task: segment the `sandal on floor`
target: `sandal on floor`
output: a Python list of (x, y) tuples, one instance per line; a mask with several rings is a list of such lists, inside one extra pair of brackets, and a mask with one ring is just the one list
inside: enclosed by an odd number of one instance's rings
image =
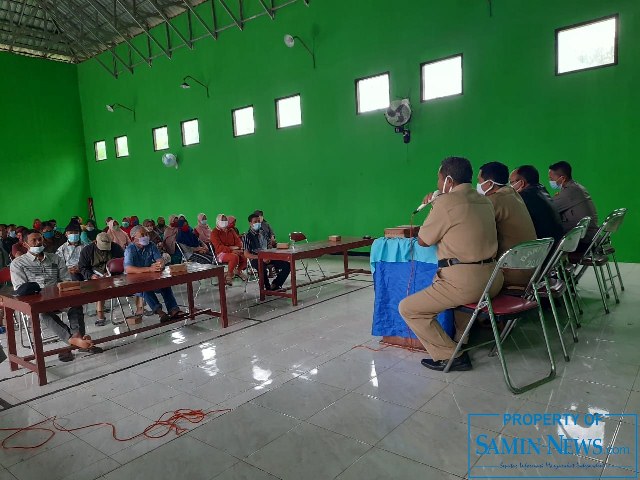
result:
[(68, 362), (73, 361), (75, 357), (71, 351), (66, 351), (68, 352), (63, 352), (58, 354), (58, 359), (63, 362)]

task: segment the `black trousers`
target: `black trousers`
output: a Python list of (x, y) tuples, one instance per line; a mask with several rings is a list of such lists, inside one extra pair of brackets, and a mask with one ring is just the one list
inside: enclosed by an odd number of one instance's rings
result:
[[(267, 264), (262, 263), (265, 271), (264, 279), (264, 283), (266, 288), (270, 288), (270, 282), (266, 273), (266, 266), (270, 265), (274, 266), (277, 272), (277, 276), (273, 281), (273, 285), (278, 288), (282, 287), (290, 273), (290, 266), (289, 262), (278, 260), (272, 260)], [(257, 270), (258, 268), (258, 259), (252, 259), (250, 264)]]

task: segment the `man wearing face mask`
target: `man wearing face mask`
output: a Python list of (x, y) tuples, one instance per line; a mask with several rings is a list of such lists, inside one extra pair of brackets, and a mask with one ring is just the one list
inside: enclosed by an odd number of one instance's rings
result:
[(229, 227), (228, 217), (223, 214), (219, 214), (216, 219), (216, 228), (210, 233), (210, 240), (216, 254), (218, 261), (228, 264), (228, 269), (226, 275), (226, 284), (230, 287), (233, 283), (233, 279), (235, 275), (239, 276), (243, 281), (247, 281), (248, 277), (244, 272), (247, 266), (247, 260), (244, 255), (241, 239), (233, 229)]
[[(148, 233), (145, 229), (140, 229), (136, 231), (133, 239), (133, 243), (126, 248), (124, 254), (124, 265), (126, 274), (135, 274), (155, 272), (161, 272), (164, 268), (164, 263), (162, 255), (157, 246), (151, 243), (149, 238)], [(165, 322), (177, 317), (182, 313), (179, 308), (171, 287), (166, 287), (159, 290), (163, 298), (168, 313), (164, 312), (160, 303), (154, 291), (143, 292), (142, 296), (148, 305), (152, 312), (158, 315), (161, 322)]]
[[(21, 285), (30, 282), (38, 283), (41, 288), (55, 285), (60, 282), (72, 280), (62, 259), (54, 254), (44, 252), (43, 237), (40, 232), (32, 230), (25, 232), (26, 243), (30, 251), (11, 262), (11, 279), (14, 289), (19, 289)], [(85, 327), (83, 311), (82, 307), (72, 307), (67, 310), (69, 326), (62, 322), (59, 316), (53, 312), (44, 313), (39, 316), (42, 324), (49, 328), (62, 340), (81, 349), (87, 349), (93, 353), (99, 353), (103, 350), (93, 345), (90, 337), (85, 334)], [(74, 358), (72, 352), (65, 352), (58, 355), (61, 361), (70, 361)]]
[[(437, 320), (438, 313), (465, 304), (478, 301), (494, 269), (498, 244), (494, 210), (490, 201), (472, 188), (472, 166), (466, 158), (450, 157), (443, 160), (438, 175), (438, 196), (434, 192), (426, 196), (423, 203), (431, 205), (431, 210), (419, 231), (418, 244), (425, 246), (437, 245), (438, 269), (432, 285), (402, 300), (399, 305), (399, 312), (424, 346), (431, 357), (422, 360), (422, 365), (430, 369), (442, 371), (456, 348), (456, 341), (448, 336)], [(472, 366), (468, 355), (465, 351), (457, 357), (452, 364), (451, 371), (471, 370)], [(456, 317), (455, 324), (457, 335), (461, 335), (469, 318)], [(496, 295), (502, 286), (502, 275), (498, 274), (490, 295)]]
[[(487, 196), (493, 205), (495, 213), (495, 218), (498, 237), (498, 258), (505, 252), (519, 243), (536, 239), (536, 232), (530, 215), (522, 199), (508, 183), (509, 177), (509, 171), (507, 166), (499, 162), (491, 162), (481, 166), (478, 176), (478, 183), (476, 187), (479, 194)], [(505, 287), (523, 288), (527, 286), (533, 272), (528, 270), (508, 270), (503, 270)]]
[(564, 233), (561, 224), (559, 215), (553, 206), (551, 198), (544, 186), (539, 183), (539, 174), (536, 168), (530, 165), (524, 165), (517, 168), (510, 174), (509, 181), (513, 189), (518, 192), (525, 204), (533, 222), (537, 237), (538, 239), (551, 237), (557, 242), (561, 239)]
[(80, 242), (80, 229), (78, 225), (73, 223), (64, 228), (67, 241), (56, 250), (56, 255), (62, 259), (65, 263), (72, 279), (76, 281), (83, 281), (84, 278), (78, 267), (82, 246)]
[(572, 167), (567, 161), (560, 161), (549, 166), (549, 177), (551, 189), (557, 190), (556, 195), (552, 197), (553, 206), (559, 214), (562, 222), (563, 231), (566, 233), (576, 226), (581, 219), (587, 216), (591, 217), (591, 221), (588, 228), (585, 236), (581, 241), (577, 250), (579, 252), (584, 252), (591, 242), (598, 229), (598, 219), (595, 206), (586, 188), (572, 179)]
[(163, 239), (165, 227), (166, 229), (165, 218), (163, 217), (158, 217), (155, 229), (157, 234)]
[[(253, 267), (258, 269), (258, 252), (269, 247), (267, 240), (260, 232), (261, 228), (260, 216), (255, 212), (248, 216), (249, 226), (249, 230), (245, 236), (244, 241), (244, 256), (251, 261)], [(271, 284), (266, 274), (264, 278), (264, 285), (267, 290), (281, 290), (284, 283), (290, 272), (290, 266), (289, 262), (278, 260), (267, 260), (264, 262), (266, 266), (272, 265), (277, 272), (276, 277)]]
[[(0, 224), (0, 239), (2, 243), (1, 247), (9, 254), (13, 245), (18, 242), (17, 238), (10, 236), (10, 232), (9, 227), (5, 224)], [(15, 236), (15, 230), (13, 230), (14, 234)]]
[(43, 237), (44, 244), (45, 250), (44, 248), (45, 253), (55, 253), (60, 246), (66, 241), (66, 237), (62, 236), (56, 237), (56, 233), (50, 223), (43, 223), (41, 228), (41, 232)]

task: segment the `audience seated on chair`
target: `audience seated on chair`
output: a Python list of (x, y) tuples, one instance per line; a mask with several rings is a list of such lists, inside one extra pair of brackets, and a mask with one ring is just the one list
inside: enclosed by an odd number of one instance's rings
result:
[(240, 234), (239, 230), (236, 225), (236, 217), (234, 216), (229, 216), (227, 217), (228, 221), (228, 228), (229, 228), (235, 231), (238, 236), (240, 236)]
[(43, 238), (44, 249), (45, 253), (55, 253), (60, 246), (66, 241), (66, 237), (62, 236), (56, 236), (56, 232), (54, 231), (52, 226), (48, 223), (43, 223), (41, 226), (41, 231)]
[[(249, 229), (244, 238), (244, 255), (251, 263), (254, 268), (258, 268), (258, 251), (268, 248), (266, 236), (261, 233), (261, 225), (259, 213), (253, 213), (248, 217), (249, 225)], [(264, 285), (267, 290), (281, 290), (284, 283), (290, 272), (290, 266), (289, 262), (278, 260), (273, 260), (269, 261), (265, 261), (265, 266), (273, 264), (278, 274), (271, 285), (265, 271), (264, 280)]]
[(171, 263), (180, 263), (182, 259), (180, 252), (176, 248), (176, 241), (178, 229), (177, 228), (177, 224), (178, 220), (177, 215), (169, 215), (169, 225), (165, 228), (163, 236), (163, 241), (164, 251), (168, 253), (171, 257)]
[(162, 238), (164, 238), (164, 231), (166, 227), (165, 220), (165, 218), (161, 216), (157, 218), (157, 220), (155, 228), (156, 233)]
[[(11, 253), (11, 247), (18, 241), (17, 238), (11, 236), (9, 226), (5, 224), (0, 224), (0, 233), (1, 245), (7, 253)], [(15, 235), (15, 230), (13, 230), (13, 231)]]
[(130, 239), (131, 237), (130, 232), (133, 227), (130, 222), (130, 217), (123, 217), (121, 224), (121, 231), (123, 231)]
[(107, 232), (112, 242), (114, 242), (124, 249), (131, 243), (129, 236), (121, 229), (117, 221), (112, 219), (108, 224), (108, 230)]
[(217, 258), (221, 262), (228, 263), (228, 269), (226, 275), (226, 284), (231, 286), (235, 275), (239, 276), (242, 280), (247, 281), (248, 277), (244, 271), (247, 267), (247, 259), (245, 258), (242, 243), (239, 236), (233, 229), (229, 228), (228, 218), (223, 214), (219, 214), (216, 218), (216, 228), (210, 233), (210, 240)]
[(567, 161), (560, 161), (549, 166), (549, 177), (551, 188), (558, 192), (552, 197), (553, 205), (560, 215), (563, 231), (566, 233), (576, 226), (581, 219), (588, 216), (591, 218), (591, 222), (584, 237), (581, 241), (576, 252), (583, 252), (587, 249), (599, 227), (597, 214), (595, 206), (586, 188), (572, 179), (572, 167)]
[(78, 265), (81, 251), (83, 247), (80, 242), (80, 226), (75, 223), (70, 223), (65, 230), (67, 241), (59, 247), (55, 253), (64, 261), (67, 268), (72, 279), (76, 281), (81, 281), (85, 279), (79, 269)]
[(264, 218), (264, 212), (261, 210), (257, 210), (253, 212), (259, 216), (259, 222), (261, 225), (260, 232), (266, 240), (267, 244), (267, 248), (272, 248), (276, 246), (276, 237), (275, 233), (270, 225)]
[(107, 217), (106, 216), (105, 223), (106, 227), (101, 230), (106, 233), (107, 233), (109, 229), (109, 221), (110, 223), (113, 219), (113, 217), (109, 217), (111, 216)]
[[(101, 232), (96, 237), (94, 241), (82, 249), (78, 263), (79, 270), (85, 280), (92, 280), (102, 278), (107, 274), (106, 269), (107, 263), (114, 258), (123, 258), (124, 252), (120, 245), (112, 241), (107, 233)], [(96, 303), (97, 318), (95, 326), (102, 326), (106, 324), (106, 318), (104, 314), (104, 301)]]
[[(530, 215), (524, 202), (520, 196), (509, 184), (509, 171), (507, 166), (498, 162), (491, 162), (481, 166), (478, 175), (477, 192), (485, 196), (493, 203), (498, 239), (498, 258), (505, 252), (519, 243), (536, 239), (536, 232)], [(504, 286), (522, 288), (527, 286), (533, 272), (528, 270), (510, 270), (504, 269)]]
[(198, 221), (198, 225), (195, 227), (194, 231), (196, 235), (201, 242), (206, 243), (210, 242), (211, 230), (208, 224), (208, 220), (206, 214), (200, 213), (197, 217)]
[[(30, 251), (11, 262), (11, 280), (15, 290), (19, 289), (24, 284), (28, 282), (35, 282), (42, 288), (49, 286), (54, 286), (59, 282), (72, 280), (63, 261), (57, 255), (44, 252), (44, 239), (40, 232), (34, 230), (27, 232), (26, 241)], [(98, 347), (94, 347), (90, 337), (85, 334), (85, 327), (83, 310), (81, 306), (68, 308), (67, 313), (69, 325), (64, 324), (57, 313), (51, 312), (40, 314), (41, 323), (52, 330), (62, 341), (82, 349), (91, 349), (94, 354), (103, 351)], [(73, 355), (70, 351), (59, 354), (60, 360), (65, 361), (73, 360)]]
[(96, 223), (95, 220), (89, 219), (86, 224), (84, 229), (81, 233), (81, 242), (83, 245), (87, 245), (93, 242), (96, 238), (99, 232), (96, 227)]
[[(162, 255), (157, 246), (151, 243), (147, 231), (142, 228), (136, 232), (132, 243), (126, 249), (124, 255), (124, 267), (127, 274), (134, 274), (154, 272), (161, 272), (164, 268), (164, 263)], [(168, 313), (164, 312), (160, 304), (154, 291), (147, 291), (142, 294), (145, 301), (149, 306), (152, 312), (158, 315), (161, 322), (165, 322), (177, 317), (182, 313), (179, 308), (171, 287), (167, 287), (159, 289), (163, 298)]]
[(150, 219), (145, 219), (143, 222), (143, 226), (149, 234), (150, 242), (156, 245), (161, 251), (163, 250), (162, 241), (162, 237), (158, 234), (156, 229), (154, 220)]
[[(426, 204), (431, 203), (431, 210), (419, 231), (418, 242), (424, 246), (437, 245), (438, 266), (439, 270), (430, 286), (402, 300), (399, 305), (399, 312), (424, 346), (431, 358), (422, 359), (422, 365), (430, 369), (442, 371), (453, 354), (470, 318), (455, 318), (456, 337), (455, 341), (443, 330), (436, 317), (440, 312), (479, 300), (494, 270), (498, 243), (495, 216), (491, 201), (475, 191), (472, 186), (472, 166), (466, 158), (450, 157), (443, 160), (438, 175), (438, 195), (430, 194), (422, 201)], [(455, 359), (450, 370), (468, 370), (473, 367), (466, 351)], [(499, 272), (490, 294), (494, 296), (499, 293), (503, 282), (502, 276)]]
[(213, 259), (210, 254), (208, 247), (196, 236), (186, 219), (182, 219), (177, 221), (177, 231), (176, 242), (179, 244), (183, 251), (187, 261), (195, 261), (199, 263), (213, 263)]
[(40, 231), (43, 225), (43, 223), (39, 218), (35, 218), (32, 223), (32, 228), (35, 230)]
[(515, 191), (519, 193), (527, 208), (533, 222), (537, 238), (553, 238), (556, 243), (560, 241), (564, 234), (561, 223), (560, 216), (553, 206), (551, 198), (545, 187), (539, 183), (539, 174), (536, 168), (530, 165), (525, 165), (515, 169), (511, 174), (509, 180), (512, 187)]
[(3, 268), (9, 265), (10, 259), (9, 254), (4, 248), (1, 244), (0, 246), (0, 268)]

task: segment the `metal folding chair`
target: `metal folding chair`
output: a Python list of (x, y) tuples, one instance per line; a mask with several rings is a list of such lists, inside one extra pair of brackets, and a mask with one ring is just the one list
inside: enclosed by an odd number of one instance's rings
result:
[[(608, 256), (610, 256), (613, 261), (616, 270), (616, 274), (612, 276), (612, 281), (617, 277), (619, 282), (621, 291), (625, 290), (622, 278), (617, 260), (615, 256), (616, 251), (611, 242), (611, 235), (610, 233), (607, 239), (602, 246), (602, 253)], [(624, 218), (628, 209), (624, 208), (614, 210), (605, 220), (605, 223), (609, 217), (614, 214), (622, 214)]]
[[(113, 258), (107, 262), (106, 268), (107, 276), (112, 277), (124, 274), (124, 258)], [(120, 308), (123, 318), (122, 322), (114, 322), (114, 313), (113, 298), (110, 299), (110, 320), (112, 324), (117, 325), (124, 323), (126, 324), (128, 329), (130, 330), (130, 326), (126, 320), (126, 315), (119, 297), (115, 297)], [(136, 314), (135, 313), (127, 296), (126, 300), (132, 316)]]
[[(569, 255), (569, 259), (572, 263), (580, 266), (575, 274), (574, 282), (577, 284), (579, 280), (586, 271), (590, 265), (593, 267), (600, 293), (604, 309), (606, 314), (610, 313), (609, 307), (606, 300), (609, 296), (609, 290), (613, 291), (616, 304), (620, 302), (609, 263), (609, 259), (608, 255), (604, 253), (604, 247), (609, 241), (611, 235), (617, 231), (622, 223), (626, 213), (626, 208), (621, 210), (612, 212), (605, 220), (594, 236), (589, 246), (583, 254), (577, 255)], [(604, 271), (605, 265), (611, 285), (608, 286)]]
[[(473, 311), (472, 316), (444, 370), (448, 372), (454, 360), (462, 349), (464, 341), (467, 337), (478, 315), (488, 316), (493, 332), (494, 340), (470, 347), (465, 350), (494, 343), (501, 365), (507, 387), (515, 394), (520, 394), (553, 379), (556, 373), (555, 363), (549, 342), (538, 290), (532, 287), (540, 283), (542, 266), (553, 244), (553, 238), (546, 238), (519, 244), (510, 249), (500, 257), (478, 302), (459, 307), (463, 311)], [(515, 326), (518, 319), (528, 312), (537, 310), (550, 365), (550, 371), (548, 375), (529, 384), (519, 387), (514, 386), (511, 380), (503, 350), (503, 344)], [(526, 296), (518, 297), (512, 295), (500, 294), (491, 299), (489, 293), (501, 268), (535, 270), (526, 291), (532, 291), (534, 299), (530, 299)], [(500, 333), (497, 322), (506, 321), (504, 329)]]
[[(586, 229), (586, 224), (575, 227), (562, 237), (553, 253), (542, 270), (540, 276), (542, 281), (534, 286), (542, 297), (548, 298), (552, 311), (559, 337), (565, 361), (570, 360), (563, 338), (563, 332), (570, 326), (574, 342), (578, 342), (577, 329), (578, 325), (577, 314), (570, 292), (570, 282), (566, 271), (565, 264), (567, 254), (575, 251)], [(555, 299), (563, 299), (568, 319), (565, 325), (561, 326), (559, 315), (556, 307)], [(532, 292), (525, 292), (529, 299), (533, 297)], [(553, 274), (557, 278), (552, 278)]]
[[(305, 234), (301, 232), (292, 232), (288, 235), (292, 246), (295, 246), (295, 243), (299, 242), (303, 242), (308, 243), (308, 240)], [(306, 263), (302, 260), (300, 260), (300, 264), (301, 263), (305, 271), (306, 276), (308, 277), (309, 281), (312, 281), (311, 276), (310, 278), (308, 267)], [(321, 267), (318, 257), (315, 260), (321, 273), (323, 277), (327, 277)]]

